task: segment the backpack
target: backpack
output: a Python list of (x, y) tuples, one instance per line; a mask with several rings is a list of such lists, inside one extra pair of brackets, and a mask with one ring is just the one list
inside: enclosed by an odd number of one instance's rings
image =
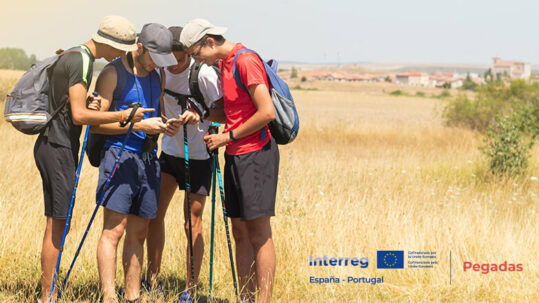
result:
[[(88, 137), (87, 142), (86, 154), (88, 158), (91, 165), (95, 167), (99, 167), (101, 159), (101, 152), (103, 149), (107, 139), (108, 135), (98, 134), (94, 133), (90, 133)], [(125, 88), (126, 82), (127, 72), (123, 66), (122, 60), (115, 60), (107, 64), (107, 66), (112, 65), (116, 69), (117, 79), (117, 84), (115, 89), (113, 93), (113, 97), (108, 111), (113, 111), (117, 110), (115, 101), (120, 99)], [(132, 69), (132, 63), (129, 59), (131, 55), (128, 52), (127, 56), (129, 65), (130, 65)], [(158, 73), (159, 77), (163, 87), (162, 79)]]
[(15, 85), (12, 92), (7, 96), (4, 113), (4, 118), (14, 126), (17, 130), (30, 135), (37, 134), (43, 131), (49, 123), (60, 111), (67, 103), (60, 105), (52, 114), (49, 107), (50, 79), (54, 68), (61, 56), (71, 52), (79, 52), (84, 55), (89, 50), (83, 50), (82, 46), (78, 49), (74, 48), (66, 51), (58, 50), (54, 56), (45, 59), (32, 65), (28, 71), (21, 77)]
[[(177, 99), (179, 104), (183, 107), (187, 106), (186, 102), (190, 99), (189, 98), (197, 103), (190, 107), (194, 109), (201, 118), (201, 122), (205, 112), (209, 114), (209, 109), (205, 102), (204, 97), (201, 91), (200, 87), (199, 78), (198, 76), (202, 67), (204, 63), (200, 62), (196, 62), (190, 66), (189, 81), (189, 88), (191, 95), (186, 95), (182, 94), (166, 89), (165, 88), (165, 93)], [(218, 66), (218, 61), (217, 61), (211, 66), (220, 78), (220, 70)]]
[[(257, 55), (263, 64), (268, 78), (269, 84), (270, 95), (272, 99), (275, 111), (275, 120), (271, 121), (268, 125), (270, 131), (277, 144), (285, 145), (292, 142), (296, 137), (299, 130), (299, 118), (297, 112), (289, 87), (277, 74), (277, 63), (274, 59), (266, 62), (254, 51), (249, 49), (241, 49), (235, 56), (233, 63), (233, 75), (238, 86), (248, 94), (248, 90), (242, 82), (239, 72), (236, 67), (236, 61), (239, 55), (244, 52), (251, 52)], [(264, 127), (261, 132), (264, 133)]]

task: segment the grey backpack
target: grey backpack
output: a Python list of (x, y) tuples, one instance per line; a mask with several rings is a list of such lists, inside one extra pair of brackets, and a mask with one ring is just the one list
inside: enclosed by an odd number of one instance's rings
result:
[(18, 81), (15, 85), (13, 91), (7, 96), (4, 113), (4, 118), (14, 126), (17, 130), (30, 135), (40, 133), (64, 106), (59, 106), (52, 114), (49, 110), (49, 88), (50, 90), (49, 80), (55, 65), (61, 56), (71, 52), (79, 52), (84, 54), (85, 50), (79, 47), (65, 51), (57, 50), (56, 55), (45, 59), (33, 65)]

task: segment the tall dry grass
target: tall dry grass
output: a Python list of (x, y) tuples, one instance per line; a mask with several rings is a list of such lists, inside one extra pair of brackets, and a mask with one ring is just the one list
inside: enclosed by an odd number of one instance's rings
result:
[[(539, 176), (538, 148), (534, 149), (533, 163), (528, 174), (518, 179), (499, 179), (486, 174), (487, 166), (477, 148), (481, 143), (481, 135), (467, 130), (443, 127), (436, 110), (439, 100), (425, 98), (391, 97), (381, 94), (342, 90), (337, 84), (318, 91), (294, 91), (302, 123), (299, 137), (292, 145), (280, 147), (281, 159), (276, 217), (272, 221), (278, 262), (273, 302), (539, 302), (539, 272), (536, 264), (539, 226), (537, 220), (539, 182), (530, 178)], [(2, 120), (0, 126), (3, 142), (0, 146), (0, 298), (0, 302), (33, 302), (39, 294), (39, 256), (44, 224), (41, 181), (32, 156), (34, 137), (20, 134)], [(159, 300), (150, 293), (143, 296), (143, 302), (174, 302), (185, 283), (185, 240), (180, 202), (182, 195), (178, 191), (169, 209), (166, 222), (168, 230), (162, 273), (167, 297)], [(102, 221), (101, 212), (92, 229), (77, 263), (65, 299), (71, 302), (95, 302), (98, 298), (98, 279), (95, 252)], [(62, 269), (67, 267), (95, 204), (96, 170), (86, 162), (82, 170), (72, 228), (66, 243)], [(376, 268), (376, 250), (437, 251), (439, 264), (432, 269), (415, 269), (385, 270)], [(217, 213), (214, 293), (218, 298), (234, 302), (223, 223)], [(309, 255), (335, 257), (369, 257), (369, 268), (345, 267), (312, 267), (308, 265)], [(462, 272), (463, 261), (479, 263), (524, 263), (524, 272), (498, 272), (485, 275), (477, 272)], [(309, 277), (384, 277), (384, 283), (376, 285), (346, 284), (315, 285), (309, 283)], [(206, 297), (208, 289), (208, 254), (206, 252), (201, 277), (201, 294)], [(210, 208), (207, 202), (204, 223), (204, 236), (209, 250)], [(449, 257), (452, 253), (452, 280), (449, 284)], [(119, 262), (118, 285), (123, 285), (121, 267)]]

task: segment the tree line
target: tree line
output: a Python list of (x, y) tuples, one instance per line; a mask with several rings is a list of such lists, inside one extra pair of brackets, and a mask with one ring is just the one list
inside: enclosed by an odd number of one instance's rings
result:
[(17, 48), (0, 48), (0, 69), (26, 70), (33, 64), (37, 62), (37, 58), (34, 54), (28, 55), (26, 53), (23, 49)]

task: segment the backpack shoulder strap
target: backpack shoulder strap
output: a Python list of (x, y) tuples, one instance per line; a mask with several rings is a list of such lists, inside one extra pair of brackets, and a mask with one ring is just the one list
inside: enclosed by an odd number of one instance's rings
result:
[(80, 49), (85, 50), (80, 52), (82, 56), (83, 64), (83, 80), (85, 81), (86, 85), (89, 85), (92, 79), (88, 79), (88, 74), (90, 66), (90, 51), (87, 46), (86, 46), (82, 44), (78, 46)]
[(110, 63), (107, 65), (111, 65), (115, 68), (117, 76), (116, 86), (113, 93), (113, 100), (111, 101), (111, 105), (109, 109), (110, 110), (117, 110), (116, 105), (116, 101), (120, 99), (125, 88), (126, 84), (126, 76), (127, 78), (125, 66), (124, 68), (121, 58), (114, 60)]
[(246, 86), (242, 83), (241, 78), (241, 77), (238, 70), (237, 71), (237, 66), (236, 62), (240, 54), (244, 52), (250, 52), (256, 54), (264, 66), (264, 62), (260, 56), (256, 51), (250, 49), (244, 48), (246, 49), (242, 49), (237, 52), (234, 58), (233, 65), (233, 72), (234, 78), (238, 86), (244, 91), (248, 94), (249, 94), (249, 92)]
[(199, 74), (203, 63), (199, 62), (195, 62), (195, 63), (191, 65), (190, 69), (189, 78), (189, 84), (190, 94), (195, 98), (197, 102), (204, 102), (204, 98), (201, 92), (199, 80)]
[(205, 99), (200, 88), (199, 76), (203, 63), (199, 62), (195, 62), (195, 63), (191, 65), (189, 76), (189, 87), (191, 96), (201, 105), (204, 110), (204, 111), (209, 112), (209, 110), (205, 102)]
[[(260, 56), (256, 51), (249, 49), (240, 49), (236, 54), (234, 58), (233, 65), (233, 72), (234, 78), (238, 86), (243, 90), (249, 95), (250, 95), (248, 90), (244, 84), (242, 83), (240, 74), (239, 73), (236, 66), (236, 62), (240, 54), (244, 52), (251, 52), (257, 55), (258, 57), (261, 61), (264, 66), (264, 62)], [(260, 137), (262, 141), (265, 141), (265, 128), (268, 126), (264, 126), (260, 131)]]
[[(85, 55), (88, 56), (88, 55), (83, 53), (83, 51), (74, 48), (65, 51), (60, 49), (56, 51), (56, 58), (54, 62), (49, 68), (48, 72), (49, 82), (51, 78), (55, 67), (61, 57), (66, 54), (74, 52), (80, 52), (83, 58), (83, 63), (87, 63), (84, 61)], [(53, 120), (56, 116), (69, 102), (70, 101), (66, 100), (65, 103), (58, 107), (51, 115), (49, 122)], [(49, 87), (49, 91), (48, 89), (49, 97), (52, 96), (54, 99), (54, 91), (50, 85)], [(88, 70), (89, 66), (89, 57), (87, 57), (88, 59), (88, 64), (85, 64), (85, 65), (84, 69)]]

